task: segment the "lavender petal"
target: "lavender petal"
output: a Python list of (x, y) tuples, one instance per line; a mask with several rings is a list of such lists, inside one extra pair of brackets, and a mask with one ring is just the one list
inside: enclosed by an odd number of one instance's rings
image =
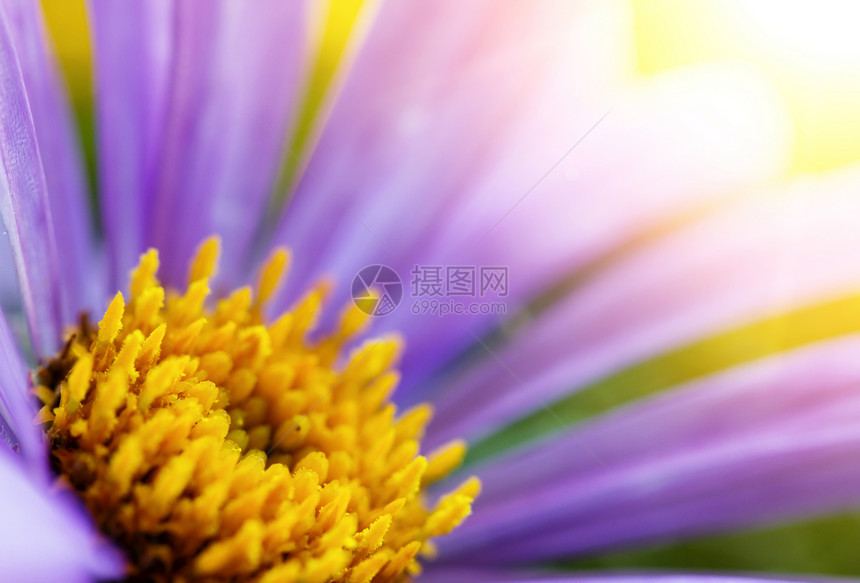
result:
[(577, 555), (594, 550), (668, 540), (823, 514), (856, 506), (860, 501), (860, 468), (850, 461), (860, 454), (860, 432), (854, 423), (860, 408), (860, 399), (854, 389), (860, 381), (859, 336), (814, 345), (722, 373), (612, 412), (543, 443), (495, 459), (478, 472), (486, 486), (471, 518), (441, 543), (441, 553), (454, 561), (464, 554), (474, 560), (511, 562)]
[(499, 361), (490, 361), (451, 381), (436, 400), (437, 411), (429, 440), (430, 446), (456, 436), (481, 437), (529, 413), (593, 384), (615, 371), (725, 330), (844, 295), (857, 289), (860, 273), (853, 250), (860, 248), (860, 235), (853, 221), (860, 208), (855, 192), (860, 180), (860, 168), (854, 167), (751, 196), (657, 240), (592, 276), (561, 302), (523, 328), (510, 343), (495, 350)]
[(215, 232), (223, 238), (221, 269), (230, 285), (244, 269), (249, 251), (274, 183), (290, 125), (303, 52), (304, 3), (273, 0), (256, 3), (253, 10), (230, 1), (173, 3), (145, 2), (118, 7), (112, 2), (92, 0), (99, 88), (99, 124), (102, 180), (106, 228), (112, 244), (115, 277), (123, 277), (146, 245), (163, 249), (161, 275), (168, 284), (182, 285), (189, 260), (199, 242)]
[(96, 531), (76, 500), (67, 492), (49, 493), (43, 482), (33, 482), (27, 477), (20, 463), (4, 450), (0, 450), (0, 481), (3, 485), (0, 507), (3, 523), (0, 533), (0, 579), (7, 581), (26, 581), (36, 583), (57, 581), (58, 577), (65, 581), (83, 582), (117, 578), (123, 574), (124, 566), (122, 558)]
[(57, 246), (60, 282), (63, 293), (63, 323), (73, 322), (81, 311), (87, 309), (93, 311), (100, 309), (106, 293), (101, 287), (101, 266), (94, 261), (94, 246), (91, 219), (88, 209), (87, 188), (80, 149), (65, 91), (55, 59), (49, 50), (49, 44), (39, 3), (26, 0), (4, 3), (21, 69), (35, 128), (39, 151), (43, 163), (48, 200), (52, 210), (52, 226)]
[(31, 462), (40, 466), (46, 466), (45, 448), (40, 431), (33, 421), (36, 414), (33, 404), (27, 395), (28, 385), (26, 374), (26, 368), (15, 347), (14, 341), (2, 312), (0, 312), (0, 437), (13, 452), (18, 453)]
[[(725, 197), (725, 193), (772, 175), (785, 162), (784, 123), (771, 88), (750, 72), (726, 68), (708, 72), (708, 91), (691, 91), (701, 78), (688, 83), (670, 79), (657, 90), (622, 87), (619, 63), (609, 62), (605, 71), (592, 71), (583, 55), (603, 54), (601, 43), (619, 35), (586, 33), (618, 26), (616, 4), (582, 5), (571, 14), (555, 12), (556, 4), (509, 3), (500, 11), (492, 3), (474, 4), (453, 23), (436, 3), (421, 8), (395, 3), (384, 6), (342, 89), (281, 226), (278, 240), (295, 249), (295, 261), (280, 306), (296, 299), (313, 280), (326, 274), (335, 276), (339, 286), (330, 303), (337, 308), (349, 301), (349, 282), (363, 266), (380, 263), (393, 267), (408, 286), (412, 265), (508, 265), (514, 291), (507, 301), (511, 312), (560, 274), (576, 270), (623, 245), (625, 236), (645, 232), (671, 218)], [(374, 333), (395, 329), (404, 333), (409, 347), (402, 365), (406, 392), (475, 340), (473, 336), (502, 321), (502, 317), (414, 317), (408, 296), (392, 316), (375, 321)], [(749, 136), (749, 151), (736, 149), (737, 133), (754, 116), (761, 131)], [(612, 107), (614, 111), (563, 161), (562, 156)], [(550, 168), (561, 162), (521, 204), (516, 204)], [(422, 21), (418, 33), (408, 22)]]
[(37, 137), (20, 67), (16, 54), (7, 18), (3, 18), (0, 27), (0, 102), (3, 114), (0, 118), (0, 159), (2, 166), (0, 173), (0, 216), (9, 235), (18, 273), (24, 309), (27, 315), (34, 350), (40, 355), (53, 352), (58, 346), (60, 338), (62, 300), (59, 282), (60, 273), (46, 183), (37, 142)]
[(535, 571), (501, 571), (495, 568), (484, 569), (447, 567), (438, 568), (432, 565), (420, 578), (421, 583), (447, 583), (455, 581), (468, 581), (472, 583), (657, 583), (753, 583), (804, 582), (837, 583), (841, 581), (856, 581), (853, 579), (841, 579), (826, 577), (758, 574), (754, 575), (727, 573), (640, 573), (586, 572), (550, 573)]

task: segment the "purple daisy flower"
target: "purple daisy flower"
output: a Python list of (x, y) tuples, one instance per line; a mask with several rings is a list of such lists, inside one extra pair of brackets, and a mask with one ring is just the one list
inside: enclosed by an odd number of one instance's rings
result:
[[(308, 581), (753, 581), (745, 575), (562, 573), (545, 567), (556, 560), (839, 512), (860, 502), (857, 335), (850, 295), (859, 282), (855, 263), (858, 170), (773, 187), (786, 162), (788, 134), (780, 102), (756, 73), (734, 65), (708, 67), (643, 83), (625, 75), (624, 6), (610, 2), (391, 2), (365, 5), (344, 64), (303, 152), (286, 152), (311, 59), (310, 7), (298, 2), (117, 2), (89, 2), (97, 100), (99, 229), (92, 228), (84, 168), (37, 2), (4, 0), (0, 6), (0, 212), (18, 279), (4, 263), (0, 319), (0, 516), (0, 579), (7, 581), (99, 580)], [(296, 169), (282, 209), (273, 193), (285, 158)]]

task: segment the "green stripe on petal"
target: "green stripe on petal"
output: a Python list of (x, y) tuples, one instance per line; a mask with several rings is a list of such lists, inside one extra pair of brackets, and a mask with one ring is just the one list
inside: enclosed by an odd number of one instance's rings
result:
[(760, 571), (786, 573), (811, 573), (834, 576), (857, 576), (857, 537), (860, 532), (860, 511), (760, 529), (708, 537), (645, 549), (621, 551), (562, 563), (564, 569), (621, 569), (666, 568), (688, 570), (753, 572)]
[(793, 312), (764, 319), (705, 338), (621, 370), (551, 403), (471, 445), (464, 461), (465, 465), (493, 456), (524, 443), (550, 435), (614, 408), (680, 384), (767, 356), (798, 347), (860, 330), (860, 293), (806, 307)]

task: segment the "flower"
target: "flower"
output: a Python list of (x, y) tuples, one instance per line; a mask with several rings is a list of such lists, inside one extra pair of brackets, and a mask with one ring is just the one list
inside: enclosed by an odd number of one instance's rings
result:
[[(0, 210), (17, 268), (21, 305), (39, 368), (29, 376), (5, 317), (0, 319), (0, 467), (4, 485), (0, 572), (9, 581), (149, 577), (388, 580), (414, 575), (425, 581), (564, 581), (539, 564), (625, 545), (646, 544), (836, 511), (857, 503), (856, 347), (855, 324), (840, 302), (856, 283), (853, 257), (856, 171), (743, 196), (731, 194), (774, 177), (784, 164), (786, 135), (778, 102), (755, 73), (728, 65), (631, 88), (616, 76), (619, 5), (587, 3), (571, 15), (552, 2), (396, 3), (367, 8), (358, 25), (360, 41), (308, 153), (294, 163), (300, 176), (281, 215), (269, 203), (306, 58), (304, 7), (297, 3), (115, 3), (93, 0), (91, 6), (98, 100), (100, 237), (89, 228), (83, 170), (36, 4), (4, 1), (0, 26)], [(436, 413), (416, 453), (429, 409), (419, 406), (396, 418), (385, 398), (398, 378), (391, 368), (398, 342), (374, 339), (348, 356), (352, 340), (369, 321), (355, 308), (340, 316), (321, 308), (327, 274), (348, 280), (370, 263), (403, 275), (413, 267), (504, 267), (521, 280), (502, 295), (514, 318), (495, 313), (428, 319), (402, 309), (371, 323), (371, 338), (397, 329), (405, 340), (399, 406), (432, 400)], [(469, 513), (479, 482), (442, 480), (466, 454), (460, 436), (471, 444), (462, 477), (477, 473), (484, 485), (471, 517), (445, 537)], [(289, 245), (294, 258), (285, 288), (275, 290), (288, 258), (276, 245)], [(348, 304), (346, 285), (330, 292), (329, 305)], [(127, 296), (114, 294), (136, 262)], [(43, 401), (37, 428), (31, 394)], [(79, 313), (104, 314), (97, 328)], [(415, 555), (436, 555), (422, 572)], [(253, 292), (243, 287), (262, 264)], [(317, 313), (319, 335), (307, 334)]]

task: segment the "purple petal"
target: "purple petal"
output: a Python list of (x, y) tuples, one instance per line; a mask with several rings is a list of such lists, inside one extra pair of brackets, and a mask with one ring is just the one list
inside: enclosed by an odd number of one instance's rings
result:
[(431, 429), (430, 445), (458, 436), (480, 436), (622, 368), (715, 333), (756, 320), (849, 293), (860, 286), (860, 234), (853, 219), (860, 213), (860, 200), (855, 195), (860, 182), (860, 167), (799, 181), (790, 186), (743, 200), (727, 209), (665, 237), (599, 272), (576, 289), (568, 298), (525, 327), (509, 345), (496, 351), (500, 362), (490, 362), (450, 385), (437, 401), (437, 414)]
[(102, 220), (107, 238), (111, 264), (109, 288), (118, 289), (125, 284), (128, 270), (132, 268), (144, 248), (147, 218), (151, 208), (164, 124), (169, 83), (169, 58), (172, 41), (172, 28), (166, 25), (172, 20), (172, 3), (162, 1), (132, 0), (121, 4), (105, 0), (89, 0), (95, 64), (99, 179)]
[[(588, 29), (587, 23), (600, 23), (614, 10), (595, 8), (571, 11), (548, 2), (472, 2), (467, 6), (450, 1), (424, 4), (389, 2), (382, 7), (348, 75), (278, 233), (279, 242), (293, 246), (295, 257), (282, 305), (300, 296), (317, 277), (332, 273), (342, 278), (341, 289), (346, 289), (354, 274), (368, 263), (392, 264), (405, 277), (408, 263), (421, 257), (421, 250), (432, 246), (436, 231), (464, 194), (492, 169), (497, 156), (519, 117), (534, 103), (537, 87), (544, 86), (556, 52), (573, 38), (585, 46), (586, 40), (574, 33)], [(575, 116), (575, 127), (592, 122), (593, 109)], [(581, 55), (569, 63), (572, 76), (586, 68)], [(601, 75), (617, 71), (617, 66), (600, 70)]]
[(32, 462), (41, 465), (45, 465), (46, 457), (46, 450), (40, 431), (34, 423), (36, 412), (33, 403), (27, 395), (28, 387), (26, 368), (15, 347), (14, 341), (2, 312), (0, 312), (0, 437), (14, 452), (19, 453)]
[[(16, 271), (15, 270), (15, 260), (9, 238), (8, 231), (4, 228), (3, 233), (0, 237), (0, 308), (11, 312), (14, 311), (20, 312), (21, 308), (21, 294)], [(0, 221), (0, 226), (2, 226), (2, 221)]]
[(35, 351), (39, 355), (53, 352), (60, 342), (61, 310), (61, 297), (57, 254), (44, 174), (31, 113), (18, 60), (14, 48), (7, 18), (3, 18), (0, 24), (0, 108), (0, 157), (3, 166), (0, 175), (0, 216), (8, 232), (17, 268), (24, 306)]
[(445, 583), (467, 581), (471, 583), (539, 583), (543, 582), (570, 583), (763, 583), (815, 581), (835, 583), (839, 581), (855, 581), (852, 579), (838, 579), (827, 577), (778, 575), (763, 574), (754, 576), (728, 573), (692, 573), (688, 574), (668, 573), (641, 573), (583, 572), (553, 573), (500, 571), (495, 569), (437, 568), (432, 563), (426, 572), (419, 577), (420, 583)]
[(53, 55), (48, 52), (48, 44), (39, 2), (25, 0), (5, 3), (6, 16), (9, 20), (35, 127), (39, 150), (43, 163), (49, 203), (55, 211), (51, 216), (60, 268), (60, 282), (63, 293), (63, 323), (69, 323), (75, 320), (79, 312), (85, 309), (98, 310), (105, 292), (99, 287), (101, 283), (99, 267), (93, 260), (94, 248), (82, 161), (69, 107)]
[(176, 56), (162, 156), (162, 166), (153, 216), (153, 243), (172, 252), (165, 258), (164, 275), (171, 281), (183, 280), (195, 247), (211, 233), (219, 233), (224, 241), (221, 268), (228, 275), (243, 266), (273, 188), (287, 137), (304, 58), (305, 24), (304, 3), (273, 0), (255, 3), (253, 11), (240, 3), (225, 1), (214, 5), (208, 0), (182, 6), (177, 12)]
[(303, 55), (304, 3), (269, 0), (255, 3), (253, 11), (236, 2), (135, 3), (132, 8), (93, 0), (100, 102), (99, 111), (106, 228), (116, 248), (114, 262), (121, 277), (146, 244), (163, 249), (161, 276), (174, 285), (183, 283), (188, 263), (198, 243), (215, 232), (223, 238), (222, 270), (228, 277), (242, 267), (274, 183), (288, 133)]
[(0, 449), (0, 481), (2, 488), (0, 499), (0, 516), (4, 517), (0, 531), (0, 577), (3, 581), (54, 582), (60, 579), (74, 583), (121, 577), (124, 569), (122, 558), (95, 530), (75, 499), (70, 494), (61, 492), (49, 493), (43, 484), (32, 482), (22, 470), (18, 461)]
[[(520, 171), (525, 155), (521, 144), (534, 142), (524, 135), (512, 142), (507, 156), (486, 184), (475, 190), (469, 209), (458, 214), (437, 238), (447, 251), (439, 254), (450, 259), (462, 257), (463, 249), (473, 249), (472, 265), (508, 265), (512, 296), (506, 300), (510, 316), (517, 308), (517, 297), (531, 297), (564, 274), (587, 273), (596, 264), (623, 258), (637, 239), (647, 239), (689, 221), (689, 217), (726, 202), (740, 189), (774, 174), (784, 162), (784, 120), (771, 87), (757, 75), (743, 67), (717, 65), (665, 76), (627, 93), (598, 127), (519, 204), (515, 204), (534, 179)], [(437, 338), (452, 338), (451, 328), (459, 323), (448, 317), (434, 324), (426, 318), (404, 317), (398, 323), (412, 341), (408, 345), (417, 358), (448, 347)], [(756, 128), (742, 150), (736, 147), (736, 135), (753, 124)], [(547, 130), (534, 135), (555, 137), (556, 150), (561, 150), (560, 136)], [(477, 233), (488, 234), (476, 247), (473, 242)], [(566, 338), (555, 345), (556, 350), (570, 347)], [(541, 145), (542, 160), (550, 160), (546, 147)], [(557, 111), (562, 108), (545, 106), (537, 111)], [(529, 167), (538, 168), (536, 153)], [(474, 335), (468, 334), (464, 340), (474, 344)], [(491, 231), (497, 217), (505, 217)]]
[(480, 475), (485, 487), (471, 518), (439, 544), (443, 555), (454, 561), (464, 555), (475, 561), (524, 561), (579, 554), (593, 550), (639, 543), (650, 543), (845, 509), (860, 503), (860, 467), (852, 461), (860, 454), (860, 431), (856, 424), (860, 401), (856, 388), (860, 383), (859, 336), (813, 346), (757, 362), (630, 405), (543, 443), (492, 461)]
[[(335, 274), (341, 287), (331, 303), (338, 307), (348, 301), (349, 281), (364, 265), (380, 263), (393, 267), (408, 286), (412, 265), (504, 265), (510, 267), (512, 294), (506, 301), (510, 310), (561, 273), (582, 267), (656, 224), (698, 208), (744, 185), (771, 175), (785, 160), (784, 120), (771, 88), (750, 72), (729, 68), (711, 69), (686, 81), (671, 78), (648, 88), (620, 89), (618, 62), (597, 75), (588, 60), (623, 32), (616, 4), (579, 5), (573, 14), (555, 12), (559, 4), (534, 3), (472, 4), (466, 13), (461, 6), (393, 4), (384, 8), (352, 70), (287, 213), (279, 237), (295, 250), (295, 261), (282, 304), (299, 296), (317, 276)], [(469, 343), (499, 317), (414, 317), (409, 296), (393, 315), (377, 322), (377, 332), (390, 328), (404, 333), (409, 347), (403, 365), (406, 385), (414, 384)], [(566, 152), (614, 105), (612, 113), (554, 169)], [(736, 148), (738, 131), (750, 138), (743, 149)], [(407, 24), (413, 20), (423, 22), (419, 31)], [(463, 17), (450, 20), (446, 7)]]

